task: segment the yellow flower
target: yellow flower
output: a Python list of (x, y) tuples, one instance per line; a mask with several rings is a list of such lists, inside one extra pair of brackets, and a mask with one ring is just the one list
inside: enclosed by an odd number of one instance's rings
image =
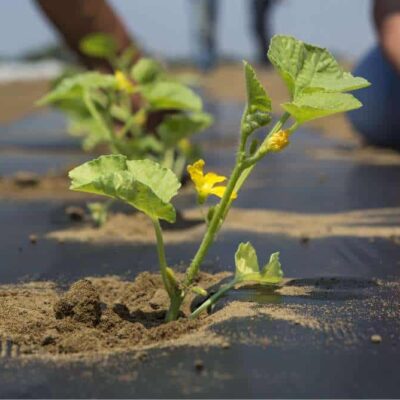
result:
[(280, 130), (272, 135), (267, 141), (266, 144), (266, 151), (274, 152), (278, 152), (285, 148), (289, 143), (289, 135), (288, 131), (282, 130)]
[[(191, 179), (194, 183), (198, 194), (198, 200), (200, 204), (204, 203), (209, 195), (214, 195), (218, 197), (222, 198), (226, 190), (226, 186), (214, 186), (217, 184), (225, 181), (227, 178), (223, 176), (218, 175), (215, 173), (211, 172), (204, 175), (203, 169), (205, 164), (204, 160), (200, 159), (193, 164), (188, 166), (187, 170), (190, 175)], [(232, 192), (231, 199), (236, 199), (237, 194)]]
[(133, 84), (125, 75), (122, 71), (118, 70), (115, 72), (115, 76), (117, 83), (117, 88), (120, 90), (130, 94), (134, 92), (135, 89)]

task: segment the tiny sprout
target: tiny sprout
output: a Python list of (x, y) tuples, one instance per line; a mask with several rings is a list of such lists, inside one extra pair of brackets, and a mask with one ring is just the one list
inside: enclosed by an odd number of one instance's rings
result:
[[(170, 300), (166, 321), (176, 320), (180, 316), (182, 304), (189, 291), (207, 297), (206, 289), (193, 285), (206, 255), (214, 241), (226, 218), (234, 200), (238, 197), (241, 188), (258, 162), (272, 152), (282, 151), (289, 143), (289, 138), (299, 126), (308, 121), (325, 116), (358, 108), (363, 106), (352, 94), (347, 93), (370, 85), (368, 81), (344, 71), (330, 53), (325, 49), (305, 43), (290, 36), (278, 35), (272, 38), (268, 54), (269, 59), (288, 87), (290, 99), (282, 105), (285, 112), (264, 137), (260, 144), (252, 137), (253, 133), (271, 122), (272, 102), (250, 64), (244, 62), (244, 70), (247, 93), (247, 102), (241, 122), (240, 139), (234, 167), (228, 178), (212, 172), (204, 174), (204, 160), (200, 159), (187, 168), (198, 194), (198, 202), (202, 205), (211, 194), (220, 198), (219, 203), (209, 208), (206, 218), (206, 230), (197, 250), (186, 271), (184, 279), (179, 279), (167, 263), (160, 220), (175, 223), (176, 211), (171, 201), (181, 187), (179, 179), (170, 166), (174, 151), (181, 146), (187, 135), (208, 126), (210, 119), (200, 112), (201, 103), (193, 93), (173, 82), (158, 81), (154, 87), (148, 84), (160, 72), (155, 64), (147, 61), (136, 68), (135, 82), (146, 82), (142, 90), (147, 96), (147, 101), (160, 109), (185, 109), (186, 115), (173, 115), (162, 124), (159, 133), (167, 145), (168, 150), (174, 149), (161, 164), (151, 159), (130, 159), (126, 156), (117, 154), (99, 157), (70, 171), (71, 189), (102, 195), (123, 201), (147, 215), (154, 225), (161, 276)], [(248, 242), (239, 244), (235, 257), (236, 271), (231, 281), (223, 285), (190, 314), (189, 318), (195, 318), (211, 307), (229, 290), (239, 284), (254, 282), (263, 285), (279, 285), (284, 278), (278, 252), (272, 253), (268, 261), (261, 267), (254, 247)], [(105, 80), (94, 74), (85, 77), (85, 87), (115, 88), (116, 80), (127, 83), (120, 77)], [(77, 82), (73, 80), (49, 96), (53, 99), (72, 88), (76, 88)], [(94, 103), (83, 89), (82, 95), (93, 112)], [(147, 64), (152, 66), (151, 73), (147, 74)], [(288, 126), (290, 119), (295, 120)], [(95, 102), (101, 102), (100, 96)]]

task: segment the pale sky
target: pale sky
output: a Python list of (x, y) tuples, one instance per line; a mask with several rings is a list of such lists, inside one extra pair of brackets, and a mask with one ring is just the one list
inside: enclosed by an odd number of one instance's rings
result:
[[(341, 53), (351, 59), (361, 56), (374, 42), (374, 34), (370, 19), (370, 0), (281, 0), (274, 13), (273, 20), (273, 30), (277, 33), (290, 33), (304, 40), (327, 47), (334, 52)], [(190, 52), (188, 9), (190, 0), (110, 0), (133, 34), (150, 50), (162, 56), (188, 56)], [(0, 55), (13, 56), (29, 50), (56, 41), (57, 36), (41, 16), (31, 0), (0, 0)], [(248, 12), (249, 0), (220, 0), (219, 30), (218, 35), (219, 46), (222, 53), (244, 57), (251, 57), (254, 53), (248, 26)]]

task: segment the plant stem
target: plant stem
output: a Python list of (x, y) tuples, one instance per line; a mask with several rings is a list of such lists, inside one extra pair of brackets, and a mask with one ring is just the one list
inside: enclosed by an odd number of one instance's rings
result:
[(172, 148), (167, 148), (164, 154), (164, 158), (162, 164), (165, 167), (171, 169), (173, 168), (174, 160), (174, 149)]
[(242, 172), (242, 166), (239, 162), (234, 168), (223, 196), (213, 215), (205, 235), (200, 245), (198, 250), (189, 267), (186, 274), (185, 284), (190, 285), (192, 281), (197, 274), (201, 263), (209, 248), (213, 241), (218, 230), (221, 218), (225, 213), (225, 209), (229, 203), (238, 179)]
[(225, 294), (228, 290), (232, 289), (237, 282), (234, 278), (232, 281), (225, 285), (221, 286), (221, 288), (214, 294), (208, 299), (204, 302), (194, 311), (193, 311), (189, 317), (190, 319), (194, 319), (209, 307), (217, 302), (217, 300)]
[(116, 145), (113, 131), (109, 127), (100, 114), (91, 98), (90, 94), (88, 90), (85, 90), (83, 96), (84, 102), (94, 120), (96, 121), (99, 126), (99, 127), (109, 138), (111, 142), (112, 151), (115, 153), (119, 153), (119, 152)]
[(165, 248), (163, 240), (162, 231), (160, 224), (158, 219), (152, 219), (156, 235), (157, 243), (157, 251), (158, 255), (161, 274), (163, 283), (166, 290), (169, 296), (170, 300), (170, 306), (165, 318), (166, 322), (169, 322), (175, 320), (179, 317), (180, 309), (183, 299), (183, 294), (178, 288), (173, 286), (173, 285), (168, 277), (167, 267), (168, 268), (165, 255)]
[(134, 125), (135, 119), (135, 115), (130, 115), (126, 122), (125, 123), (121, 131), (120, 132), (121, 137), (125, 137), (125, 136), (132, 127)]
[(165, 250), (162, 233), (161, 227), (158, 219), (152, 219), (152, 220), (156, 235), (157, 246), (157, 250), (159, 262), (160, 269), (163, 283), (167, 292), (171, 299), (173, 296), (173, 291), (170, 285), (167, 274), (167, 264), (165, 254)]
[(168, 322), (174, 321), (178, 319), (180, 312), (180, 308), (183, 300), (183, 296), (174, 295), (171, 299), (171, 303), (168, 311), (165, 318), (165, 321)]
[[(243, 154), (243, 150), (245, 145), (245, 141), (242, 135), (239, 147), (239, 151), (236, 163), (229, 180), (226, 190), (211, 220), (205, 235), (196, 254), (195, 255), (186, 273), (185, 285), (190, 285), (192, 281), (199, 271), (200, 265), (203, 260), (219, 229), (226, 217), (232, 203), (231, 195), (235, 191), (237, 194), (243, 184), (250, 174), (254, 167), (255, 162), (246, 168)], [(265, 144), (269, 137), (281, 129), (285, 123), (290, 117), (289, 113), (285, 112), (279, 120), (274, 126), (264, 140), (260, 148)]]
[[(282, 116), (273, 127), (262, 143), (259, 148), (261, 149), (263, 146), (272, 135), (280, 130), (288, 119), (290, 118), (290, 114), (286, 112), (282, 115)], [(254, 163), (245, 169), (239, 179), (235, 188), (235, 191), (238, 192), (252, 171), (255, 165), (255, 161)], [(262, 156), (257, 159), (260, 159), (264, 156)], [(256, 156), (256, 160), (257, 158), (257, 154)]]
[(179, 154), (175, 160), (173, 170), (177, 177), (178, 177), (179, 181), (182, 181), (182, 178), (186, 162), (186, 156), (183, 154)]

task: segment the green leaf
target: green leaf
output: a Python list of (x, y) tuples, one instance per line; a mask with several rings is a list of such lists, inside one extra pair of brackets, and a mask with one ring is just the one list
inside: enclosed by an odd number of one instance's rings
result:
[(283, 279), (283, 271), (279, 259), (279, 252), (271, 254), (269, 262), (263, 269), (260, 274), (260, 282), (265, 283), (272, 284), (276, 284), (280, 283)]
[(88, 118), (90, 115), (81, 97), (75, 97), (77, 98), (73, 98), (61, 100), (57, 102), (57, 109), (61, 110), (69, 116), (73, 118)]
[(80, 51), (84, 54), (90, 57), (100, 58), (105, 59), (111, 59), (115, 57), (117, 52), (117, 44), (114, 38), (110, 35), (103, 33), (93, 33), (88, 35), (82, 39), (79, 45)]
[(240, 244), (235, 254), (235, 262), (236, 268), (235, 275), (235, 279), (239, 281), (250, 280), (248, 277), (257, 277), (259, 274), (259, 266), (256, 252), (254, 248), (249, 241), (246, 243), (240, 243)]
[(76, 136), (84, 136), (82, 146), (85, 151), (90, 151), (98, 145), (102, 143), (109, 143), (110, 139), (108, 135), (102, 130), (98, 129), (98, 125), (96, 121), (89, 117), (70, 117), (68, 130), (71, 135)]
[(175, 209), (169, 202), (180, 187), (180, 183), (173, 172), (150, 160), (142, 160), (128, 161), (126, 157), (121, 155), (110, 155), (101, 157), (83, 164), (69, 172), (69, 176), (71, 180), (71, 190), (98, 194), (122, 200), (148, 215), (151, 219), (163, 219), (169, 222), (174, 222), (176, 217)]
[(271, 255), (269, 263), (265, 266), (261, 272), (259, 266), (255, 249), (250, 242), (245, 243), (241, 243), (238, 248), (235, 255), (235, 262), (236, 268), (234, 281), (237, 283), (249, 281), (253, 281), (262, 284), (276, 284), (281, 282), (283, 278), (283, 273), (279, 259), (279, 253), (274, 253)]
[(168, 109), (192, 111), (201, 111), (202, 107), (202, 102), (199, 96), (198, 96), (190, 89), (179, 83), (173, 82), (158, 81), (150, 84), (143, 85), (141, 90), (142, 94), (153, 110)]
[(88, 72), (80, 74), (62, 80), (53, 90), (38, 102), (39, 105), (42, 105), (67, 99), (81, 98), (85, 90), (92, 89), (102, 89), (115, 88), (116, 82), (114, 76), (102, 74), (97, 72)]
[(119, 105), (115, 104), (114, 103), (111, 107), (110, 112), (112, 117), (122, 122), (126, 122), (129, 118), (131, 115), (131, 109), (130, 111), (127, 107), (123, 107)]
[(295, 100), (290, 103), (282, 104), (282, 107), (288, 112), (300, 123), (323, 117), (340, 112), (345, 112), (362, 107), (362, 103), (356, 99), (353, 95), (342, 93), (333, 93), (315, 92), (313, 93), (308, 93), (298, 96)]
[(164, 167), (153, 161), (147, 159), (145, 160), (132, 160), (126, 162), (128, 170), (136, 180), (148, 186), (157, 196), (159, 198), (166, 203), (170, 201), (177, 193), (181, 185), (176, 176), (170, 169)]
[(207, 128), (212, 124), (213, 120), (212, 116), (209, 114), (201, 112), (197, 112), (191, 113), (184, 114), (182, 113), (169, 115), (164, 118), (158, 128), (158, 133), (164, 144), (168, 147), (175, 147), (178, 142), (182, 139), (199, 132)]
[(242, 120), (242, 131), (244, 135), (248, 136), (257, 129), (266, 125), (271, 121), (271, 101), (262, 85), (258, 79), (254, 70), (250, 64), (244, 61), (245, 76), (247, 92), (247, 103)]
[(269, 59), (278, 71), (286, 83), (291, 94), (294, 99), (303, 92), (321, 91), (326, 92), (346, 92), (366, 87), (370, 85), (368, 81), (360, 77), (355, 77), (343, 70), (327, 49), (305, 43), (291, 36), (277, 35), (272, 38), (268, 54)]
[(158, 62), (152, 59), (148, 58), (142, 58), (132, 67), (131, 74), (132, 78), (137, 82), (141, 84), (145, 84), (150, 83), (154, 81), (163, 74), (164, 71), (162, 65)]

